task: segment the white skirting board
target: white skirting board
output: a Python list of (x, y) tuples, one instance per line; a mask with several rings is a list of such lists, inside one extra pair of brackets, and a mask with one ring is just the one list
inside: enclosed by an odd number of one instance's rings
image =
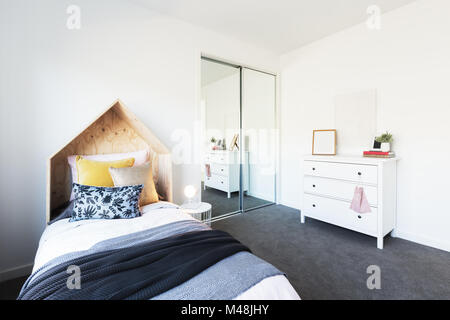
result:
[(450, 243), (446, 243), (438, 240), (432, 239), (418, 235), (410, 234), (412, 233), (402, 232), (403, 231), (397, 229), (393, 232), (392, 236), (398, 238), (400, 238), (406, 240), (423, 245), (450, 252)]
[(20, 277), (22, 277), (31, 274), (33, 266), (32, 262), (31, 264), (28, 264), (9, 269), (2, 271), (0, 271), (0, 282), (2, 282)]

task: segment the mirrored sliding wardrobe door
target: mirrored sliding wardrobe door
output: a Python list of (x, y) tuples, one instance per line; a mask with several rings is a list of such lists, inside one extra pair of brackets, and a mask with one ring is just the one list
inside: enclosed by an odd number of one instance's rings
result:
[(242, 68), (242, 105), (241, 109), (242, 117), (242, 138), (243, 148), (241, 152), (242, 157), (243, 207), (244, 211), (272, 204), (276, 201), (275, 197), (276, 193), (276, 143), (277, 139), (276, 122), (276, 80), (274, 75), (249, 69)]
[(240, 67), (205, 58), (203, 57), (201, 75), (201, 100), (202, 152), (201, 159), (203, 159), (202, 167), (202, 190), (201, 197), (202, 201), (212, 204), (212, 219), (230, 214), (242, 212), (240, 206), (240, 154), (238, 149), (232, 147), (240, 131)]

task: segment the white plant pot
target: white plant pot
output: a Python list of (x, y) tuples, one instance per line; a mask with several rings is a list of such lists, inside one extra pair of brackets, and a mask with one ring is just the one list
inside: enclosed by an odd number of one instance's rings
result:
[(381, 151), (384, 152), (390, 152), (390, 143), (381, 143)]

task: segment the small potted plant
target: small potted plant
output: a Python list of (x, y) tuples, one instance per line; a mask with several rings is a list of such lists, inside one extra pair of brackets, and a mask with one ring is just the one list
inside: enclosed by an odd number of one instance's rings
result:
[(391, 150), (391, 143), (393, 142), (393, 138), (391, 133), (387, 132), (385, 133), (378, 137), (376, 137), (376, 141), (380, 143), (381, 143), (381, 151), (386, 152), (390, 152)]
[(212, 150), (214, 150), (214, 148), (216, 145), (217, 139), (216, 141), (215, 137), (211, 137), (210, 142), (211, 151)]

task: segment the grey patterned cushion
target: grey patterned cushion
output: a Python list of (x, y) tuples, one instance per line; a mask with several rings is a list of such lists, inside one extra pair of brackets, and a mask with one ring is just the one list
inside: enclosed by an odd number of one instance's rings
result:
[(134, 218), (140, 216), (139, 205), (139, 197), (144, 185), (138, 185), (118, 187), (101, 187), (81, 185), (74, 182), (73, 187), (73, 193), (75, 198), (72, 215), (70, 222), (74, 221), (92, 219), (125, 219)]

